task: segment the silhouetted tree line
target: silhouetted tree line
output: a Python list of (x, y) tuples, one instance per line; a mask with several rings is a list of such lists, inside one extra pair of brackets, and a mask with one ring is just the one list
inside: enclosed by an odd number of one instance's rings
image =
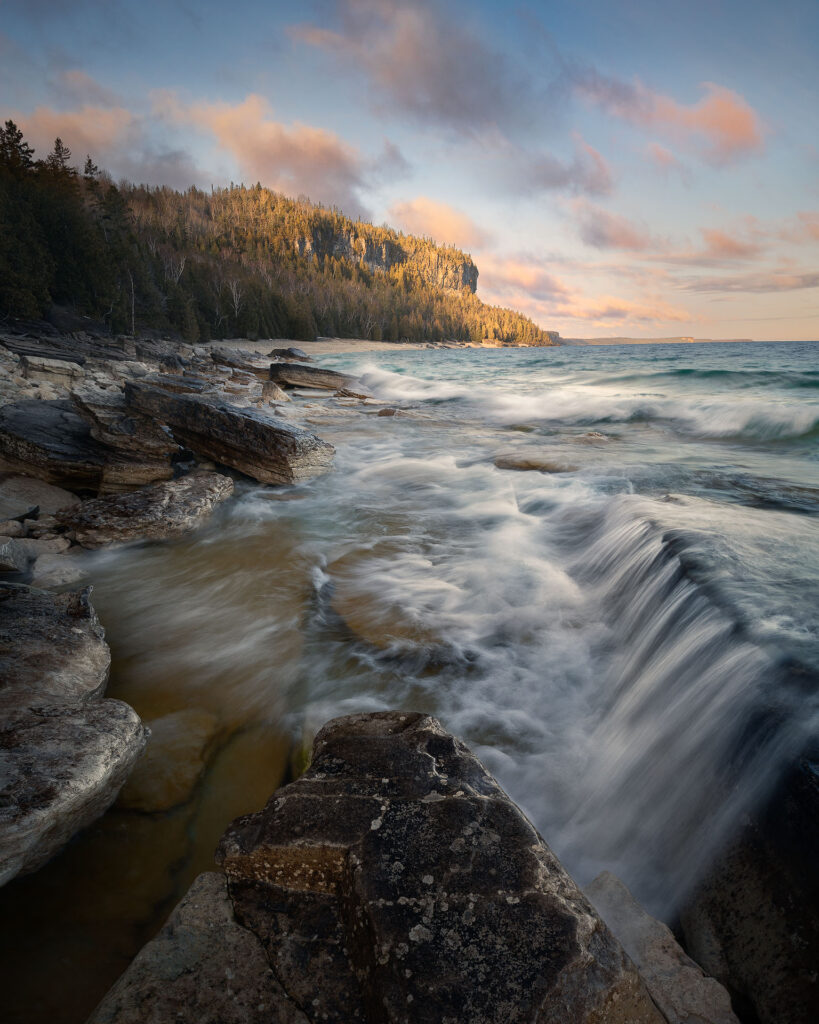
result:
[(184, 191), (115, 183), (88, 158), (81, 173), (71, 162), (71, 153), (58, 137), (48, 158), (39, 161), (12, 120), (0, 129), (0, 311), (20, 318), (38, 318), (55, 303), (103, 321), (113, 333), (133, 333), (146, 328), (174, 331), (191, 341), (235, 336), (310, 339), (320, 335), (391, 340), (497, 340), (531, 345), (550, 344), (549, 334), (517, 312), (484, 304), (474, 295), (478, 268), (458, 249), (347, 218), (340, 211), (283, 196), (260, 186)]

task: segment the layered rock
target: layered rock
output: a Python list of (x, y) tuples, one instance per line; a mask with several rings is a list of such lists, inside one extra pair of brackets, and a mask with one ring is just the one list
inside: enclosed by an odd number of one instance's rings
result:
[(653, 1000), (662, 1011), (669, 1024), (740, 1024), (733, 1012), (727, 990), (714, 979), (707, 977), (698, 965), (686, 955), (667, 926), (647, 913), (634, 899), (626, 886), (610, 872), (604, 872), (583, 890), (637, 967)]
[(218, 365), (241, 371), (264, 380), (268, 380), (268, 362), (264, 361), (261, 365), (257, 362), (259, 357), (254, 353), (247, 352), (238, 349), (214, 348), (211, 352), (212, 360)]
[[(335, 719), (316, 736), (311, 765), (302, 778), (274, 794), (264, 811), (236, 820), (224, 836), (218, 853), (227, 877), (227, 900), (221, 878), (202, 876), (156, 941), (144, 950), (91, 1018), (92, 1022), (236, 1020), (416, 1022), (583, 1024), (659, 1024), (663, 1021), (630, 960), (535, 830), (468, 750), (425, 714), (389, 712)], [(239, 975), (225, 988), (224, 965), (228, 960)], [(236, 1002), (247, 994), (254, 997), (240, 1011)]]
[(195, 472), (176, 480), (156, 484), (126, 494), (88, 500), (63, 511), (56, 516), (61, 526), (72, 533), (77, 543), (86, 548), (97, 548), (112, 544), (143, 540), (160, 540), (181, 535), (195, 529), (212, 511), (216, 504), (230, 496), (234, 488), (233, 479), (222, 474), (207, 472)]
[(19, 873), (33, 871), (52, 857), (74, 835), (110, 807), (145, 744), (145, 731), (135, 711), (122, 702), (102, 699), (111, 657), (86, 590), (56, 596), (24, 586), (0, 585), (0, 765), (0, 885)]
[(77, 380), (84, 376), (85, 372), (81, 366), (74, 362), (65, 360), (25, 354), (20, 357), (20, 368), (23, 377), (29, 380), (43, 381), (69, 387)]
[(159, 479), (169, 479), (172, 474), (171, 459), (180, 449), (171, 436), (150, 418), (137, 414), (126, 405), (124, 393), (117, 388), (106, 388), (86, 384), (73, 388), (72, 398), (79, 412), (89, 424), (92, 437), (119, 453), (124, 461), (139, 462), (145, 466), (145, 474), (154, 471), (156, 475), (142, 482), (152, 482)]
[(233, 468), (264, 483), (289, 484), (310, 478), (328, 469), (334, 453), (333, 446), (310, 433), (281, 420), (250, 408), (240, 409), (225, 402), (190, 394), (174, 394), (138, 381), (126, 384), (126, 397), (129, 407), (169, 426), (176, 440), (199, 454)]
[(355, 388), (359, 380), (354, 376), (323, 368), (296, 363), (285, 363), (272, 363), (269, 368), (269, 379), (283, 387), (313, 388), (336, 391), (347, 388)]

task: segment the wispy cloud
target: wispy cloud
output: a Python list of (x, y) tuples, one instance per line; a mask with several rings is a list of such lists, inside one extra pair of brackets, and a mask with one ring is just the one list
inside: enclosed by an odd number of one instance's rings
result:
[(742, 96), (731, 90), (711, 82), (701, 83), (705, 94), (698, 102), (690, 105), (681, 104), (672, 97), (653, 91), (638, 80), (632, 83), (603, 75), (592, 69), (574, 72), (575, 89), (589, 101), (600, 106), (612, 115), (649, 130), (659, 132), (698, 154), (710, 164), (725, 165), (761, 152), (764, 147), (764, 128), (760, 117)]
[(819, 272), (787, 273), (772, 271), (729, 276), (714, 276), (691, 279), (682, 285), (685, 290), (697, 292), (748, 293), (761, 294), (794, 291), (819, 287)]
[(589, 246), (600, 249), (612, 249), (630, 251), (643, 251), (660, 248), (663, 243), (653, 237), (645, 225), (636, 223), (621, 215), (610, 212), (586, 200), (578, 199), (571, 206), (577, 221), (578, 232), (582, 241)]
[(389, 217), (408, 233), (430, 237), (439, 243), (454, 245), (466, 250), (481, 249), (490, 241), (490, 236), (477, 225), (468, 215), (447, 204), (433, 200), (425, 196), (419, 196), (414, 199), (393, 204), (388, 211)]

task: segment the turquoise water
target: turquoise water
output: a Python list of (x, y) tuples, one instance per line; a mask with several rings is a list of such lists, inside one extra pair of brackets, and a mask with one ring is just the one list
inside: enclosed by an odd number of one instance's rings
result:
[[(746, 810), (763, 799), (790, 760), (816, 737), (819, 649), (819, 343), (788, 343), (492, 350), (402, 350), (321, 358), (322, 364), (362, 374), (377, 398), (399, 410), (394, 417), (377, 417), (377, 406), (304, 396), (287, 407), (289, 415), (337, 445), (334, 472), (298, 488), (278, 490), (241, 484), (237, 498), (171, 560), (162, 546), (107, 555), (99, 562), (99, 604), (118, 660), (173, 682), (188, 706), (201, 706), (209, 693), (227, 694), (234, 714), (307, 736), (332, 714), (396, 706), (433, 712), (473, 746), (582, 883), (604, 867), (615, 871), (658, 913), (669, 915)], [(517, 459), (533, 461), (546, 471), (500, 468)], [(139, 705), (139, 678), (122, 692)]]

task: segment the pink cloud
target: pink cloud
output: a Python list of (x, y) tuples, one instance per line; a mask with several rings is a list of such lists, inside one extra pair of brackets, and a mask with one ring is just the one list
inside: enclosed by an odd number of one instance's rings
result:
[(680, 104), (671, 97), (653, 91), (638, 81), (632, 84), (604, 77), (593, 71), (576, 76), (576, 87), (581, 94), (616, 116), (644, 128), (658, 131), (699, 152), (704, 159), (716, 165), (724, 165), (761, 151), (764, 145), (764, 130), (760, 117), (741, 95), (731, 90), (711, 82), (702, 83), (705, 94), (697, 103), (690, 105)]
[(388, 211), (390, 217), (408, 233), (430, 237), (440, 243), (454, 245), (463, 249), (480, 249), (488, 243), (489, 237), (474, 221), (465, 214), (451, 206), (431, 199), (425, 196), (419, 196), (412, 200), (393, 204)]
[(487, 301), (507, 303), (515, 299), (525, 301), (529, 299), (551, 300), (570, 295), (570, 290), (564, 283), (547, 271), (540, 261), (523, 256), (515, 257), (498, 257), (485, 254), (479, 262), (481, 294)]
[(59, 136), (72, 151), (75, 163), (82, 164), (88, 152), (98, 159), (115, 152), (126, 143), (135, 124), (134, 114), (122, 107), (104, 107), (85, 105), (76, 111), (57, 111), (51, 108), (39, 106), (31, 114), (16, 114), (13, 118), (35, 148), (37, 155), (43, 158), (52, 149), (55, 138)]
[(178, 124), (189, 124), (211, 135), (221, 147), (231, 154), (245, 176), (291, 195), (305, 194), (315, 201), (328, 202), (343, 208), (347, 213), (366, 215), (360, 196), (369, 168), (359, 151), (328, 130), (301, 123), (286, 125), (274, 119), (269, 103), (258, 94), (250, 94), (240, 103), (196, 103), (185, 106), (171, 93), (157, 93), (154, 98), (156, 112)]
[(703, 255), (707, 259), (748, 259), (758, 256), (763, 250), (763, 246), (756, 242), (747, 240), (718, 229), (701, 229), (701, 233), (705, 242), (705, 251)]
[(641, 251), (651, 248), (656, 248), (659, 244), (644, 225), (639, 225), (623, 216), (605, 210), (585, 200), (577, 200), (572, 205), (577, 218), (580, 236), (584, 243), (596, 248)]

